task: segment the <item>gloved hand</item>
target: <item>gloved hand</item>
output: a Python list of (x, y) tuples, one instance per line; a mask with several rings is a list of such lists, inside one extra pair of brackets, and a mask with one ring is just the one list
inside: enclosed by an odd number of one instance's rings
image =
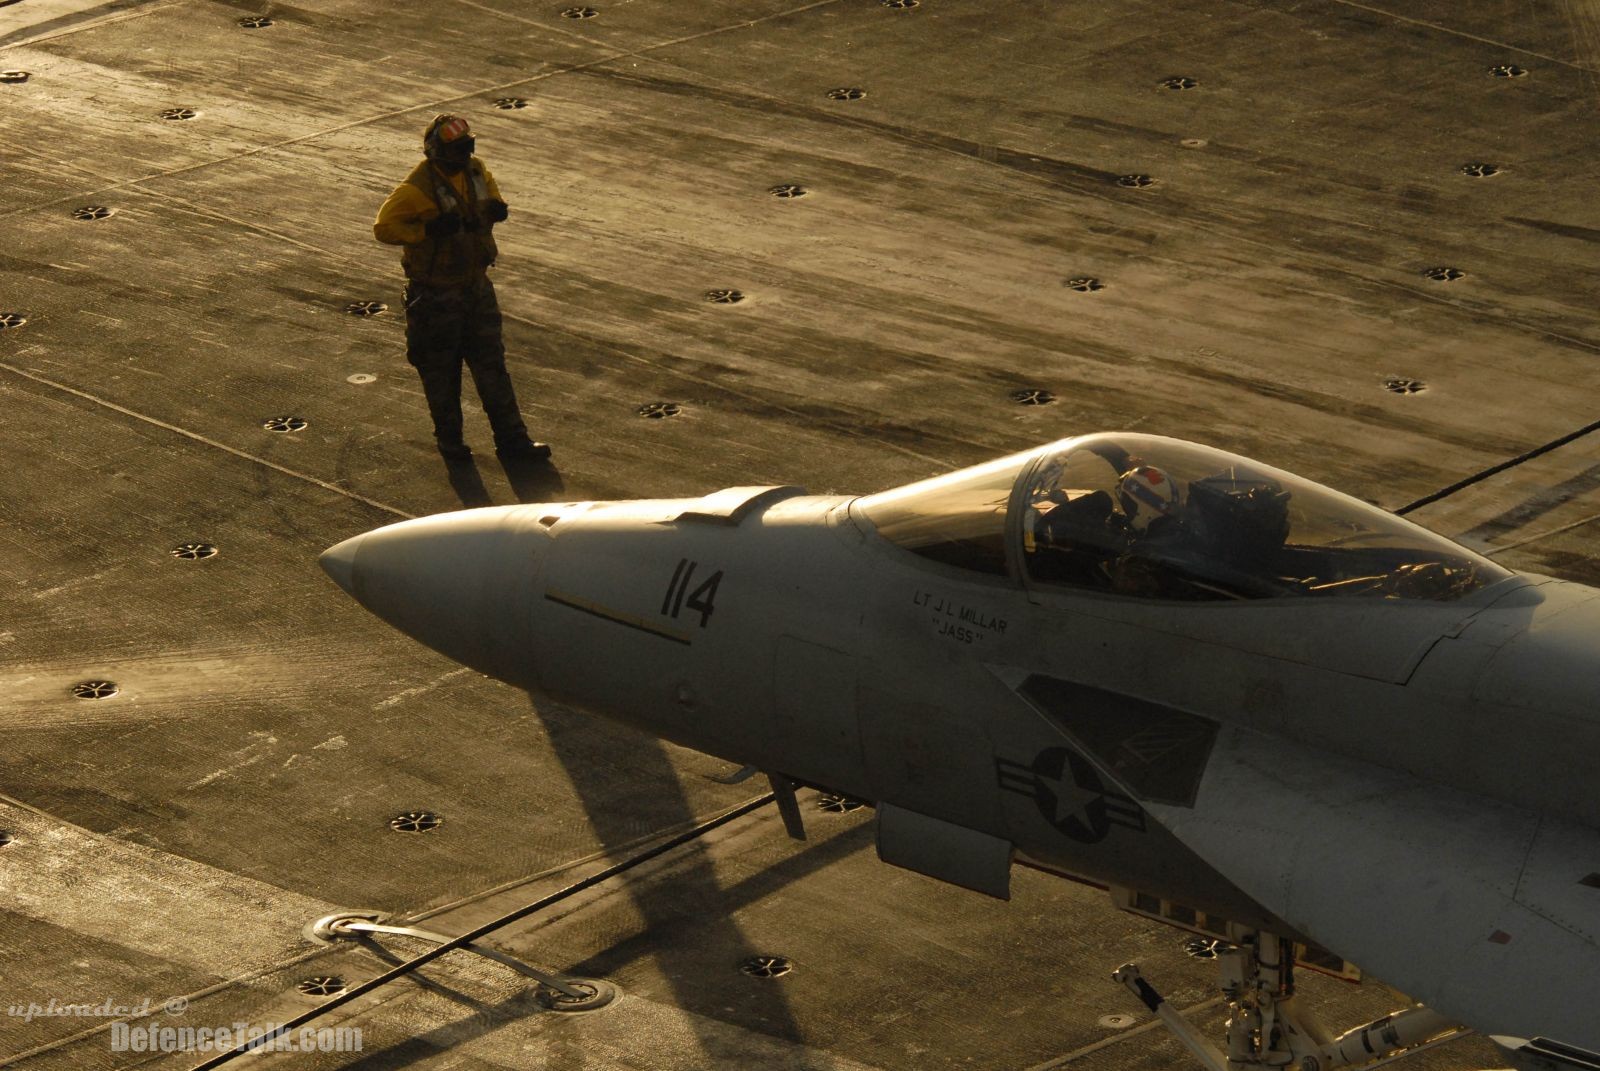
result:
[(486, 210), (487, 219), (492, 223), (504, 222), (508, 216), (508, 208), (506, 204), (497, 200), (489, 200)]
[(426, 234), (432, 238), (444, 237), (455, 234), (462, 229), (462, 217), (456, 212), (445, 213), (426, 223), (425, 228)]

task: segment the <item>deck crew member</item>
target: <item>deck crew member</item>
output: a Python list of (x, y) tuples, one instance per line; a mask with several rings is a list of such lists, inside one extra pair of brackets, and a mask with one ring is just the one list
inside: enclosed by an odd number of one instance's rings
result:
[(379, 242), (402, 246), (402, 265), (406, 275), (407, 359), (419, 373), (432, 418), (438, 449), (448, 461), (467, 461), (472, 452), (464, 441), (460, 394), (462, 364), (469, 369), (493, 432), (496, 451), (502, 458), (547, 459), (549, 447), (530, 440), (505, 363), (501, 315), (487, 271), (498, 255), (492, 226), (506, 220), (509, 211), (489, 170), (474, 156), (475, 140), (465, 118), (444, 114), (432, 119), (423, 135), (424, 158), (380, 207), (373, 230)]

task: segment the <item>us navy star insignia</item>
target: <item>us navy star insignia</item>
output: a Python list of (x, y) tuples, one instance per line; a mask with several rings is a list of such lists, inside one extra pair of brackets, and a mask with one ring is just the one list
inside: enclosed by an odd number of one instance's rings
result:
[(1031, 798), (1045, 818), (1062, 834), (1084, 843), (1097, 843), (1107, 837), (1114, 826), (1141, 833), (1146, 830), (1143, 811), (1132, 798), (1108, 788), (1096, 770), (1083, 758), (1067, 748), (1056, 747), (1041, 751), (1029, 765), (1002, 758), (996, 758), (998, 786), (1003, 790)]

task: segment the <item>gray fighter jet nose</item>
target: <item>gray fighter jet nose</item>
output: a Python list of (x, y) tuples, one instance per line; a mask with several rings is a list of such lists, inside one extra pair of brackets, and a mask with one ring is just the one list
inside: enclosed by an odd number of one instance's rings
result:
[(534, 683), (527, 612), (537, 595), (537, 582), (549, 535), (538, 523), (539, 506), (504, 506), (461, 511), (405, 521), (352, 537), (326, 550), (318, 560), (329, 577), (366, 609), (414, 639), (467, 666), (514, 683)]
[(319, 558), (319, 563), (328, 576), (332, 579), (348, 594), (354, 596), (354, 573), (356, 553), (364, 535), (358, 535), (342, 542), (323, 552)]

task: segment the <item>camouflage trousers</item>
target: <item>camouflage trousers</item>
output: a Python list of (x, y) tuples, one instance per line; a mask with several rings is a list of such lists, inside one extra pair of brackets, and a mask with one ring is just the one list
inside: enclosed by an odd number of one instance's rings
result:
[(443, 445), (462, 442), (461, 377), (463, 364), (470, 371), (481, 403), (492, 429), (496, 447), (513, 447), (527, 441), (528, 435), (504, 360), (501, 315), (492, 284), (486, 279), (460, 287), (431, 286), (412, 281), (406, 286), (407, 358), (420, 375), (438, 441)]

